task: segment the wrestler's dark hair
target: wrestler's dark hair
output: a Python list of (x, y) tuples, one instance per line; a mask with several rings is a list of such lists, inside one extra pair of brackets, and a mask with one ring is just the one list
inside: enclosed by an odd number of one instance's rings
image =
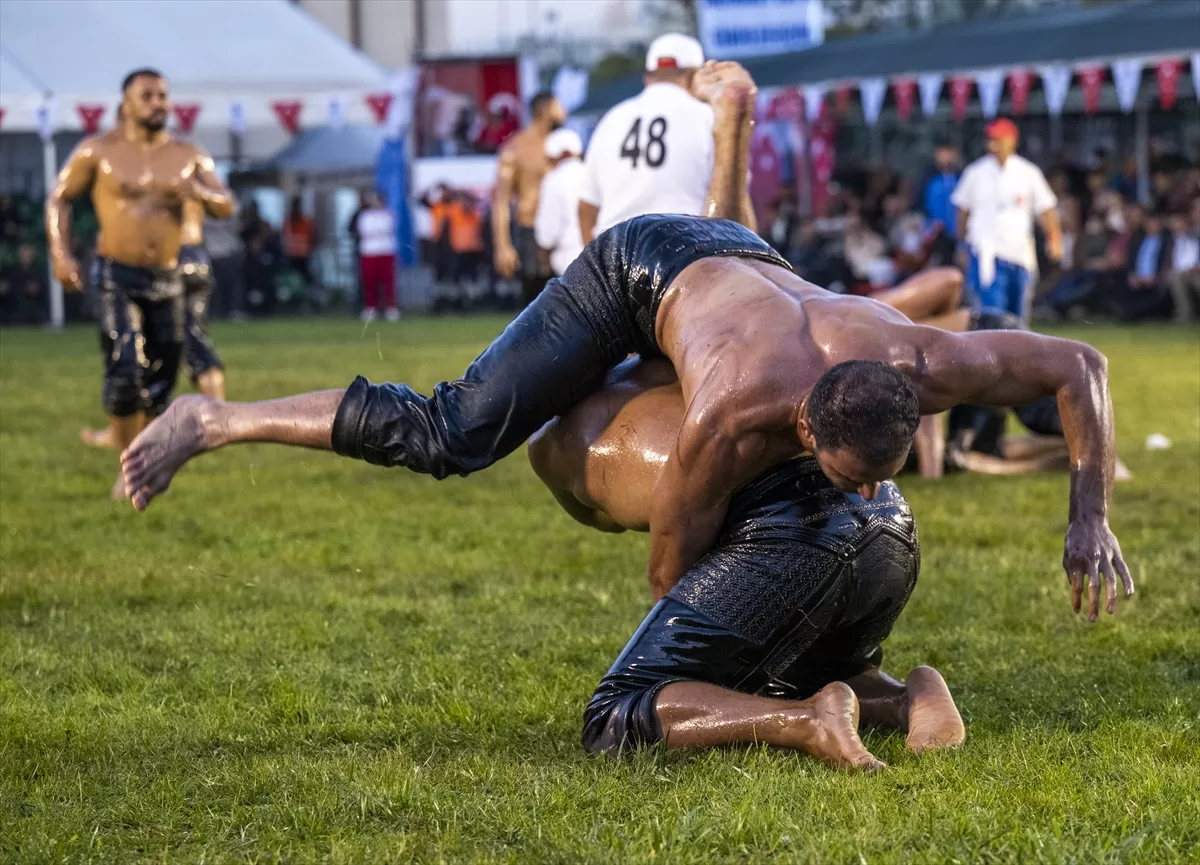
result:
[(534, 95), (530, 101), (530, 115), (536, 119), (541, 117), (552, 101), (556, 98), (553, 92), (545, 90)]
[(133, 70), (124, 79), (121, 86), (121, 92), (124, 93), (137, 77), (145, 76), (163, 79), (166, 77), (156, 69), (146, 67)]
[(920, 418), (918, 398), (910, 380), (891, 365), (876, 361), (852, 360), (837, 364), (819, 378), (808, 400), (808, 418), (816, 446), (822, 450), (849, 449), (869, 465), (882, 467), (893, 464), (905, 457), (912, 443)]

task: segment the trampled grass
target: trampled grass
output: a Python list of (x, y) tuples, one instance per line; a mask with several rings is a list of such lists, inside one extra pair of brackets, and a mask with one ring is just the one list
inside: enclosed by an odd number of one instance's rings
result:
[[(99, 420), (99, 361), (93, 331), (0, 334), (0, 861), (5, 862), (781, 862), (1198, 862), (1200, 855), (1200, 343), (1195, 330), (1071, 330), (1110, 356), (1120, 447), (1137, 478), (1118, 489), (1113, 522), (1139, 585), (1138, 597), (1094, 626), (1071, 614), (1060, 563), (1068, 478), (903, 480), (920, 522), (924, 551), (922, 580), (886, 648), (886, 667), (899, 675), (920, 662), (939, 666), (959, 699), (970, 737), (960, 753), (913, 758), (898, 735), (865, 737), (891, 769), (877, 778), (839, 774), (796, 754), (749, 748), (696, 755), (645, 753), (623, 760), (589, 759), (578, 745), (583, 704), (648, 607), (645, 537), (590, 532), (559, 512), (518, 453), (485, 474), (443, 482), (312, 453), (256, 445), (202, 457), (144, 516), (106, 499), (116, 458), (78, 445), (78, 427)], [(459, 372), (502, 323), (496, 318), (371, 326), (342, 322), (294, 322), (216, 327), (235, 399), (254, 399), (347, 384), (355, 372), (426, 386)], [(1170, 451), (1145, 451), (1144, 439), (1157, 431), (1174, 441)]]

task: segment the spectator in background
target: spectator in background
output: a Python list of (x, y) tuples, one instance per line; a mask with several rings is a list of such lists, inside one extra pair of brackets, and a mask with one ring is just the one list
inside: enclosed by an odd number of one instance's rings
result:
[(253, 311), (268, 314), (273, 310), (276, 297), (275, 275), (280, 259), (278, 237), (271, 225), (262, 218), (256, 201), (251, 200), (250, 204), (241, 210), (240, 225), (238, 233), (243, 245), (243, 278), (246, 306)]
[(37, 324), (47, 319), (47, 273), (45, 265), (38, 265), (35, 248), (29, 244), (23, 244), (18, 248), (16, 261), (5, 267), (0, 273), (0, 318), (4, 323), (19, 324)]
[(536, 243), (546, 256), (550, 270), (559, 277), (583, 249), (583, 245), (578, 216), (580, 194), (586, 169), (582, 160), (583, 146), (579, 135), (574, 130), (563, 128), (550, 133), (545, 142), (545, 153), (552, 168), (542, 180), (534, 226)]
[(376, 318), (381, 304), (387, 321), (397, 321), (400, 315), (396, 302), (396, 273), (395, 258), (397, 243), (394, 217), (377, 191), (370, 191), (367, 195), (367, 209), (359, 213), (356, 225), (359, 237), (360, 282), (363, 296), (362, 320), (369, 322)]
[(932, 174), (925, 183), (922, 196), (923, 212), (930, 230), (936, 234), (939, 224), (945, 241), (939, 243), (933, 250), (940, 260), (949, 261), (952, 256), (957, 234), (956, 208), (952, 202), (952, 197), (959, 179), (959, 161), (957, 149), (948, 144), (940, 144), (935, 151), (935, 162)]
[(762, 237), (778, 252), (785, 257), (789, 256), (791, 242), (797, 222), (796, 204), (790, 197), (781, 197), (772, 203), (768, 217), (761, 231)]
[[(1117, 317), (1123, 321), (1138, 321), (1164, 314), (1168, 294), (1167, 279), (1171, 259), (1169, 237), (1164, 230), (1161, 218), (1156, 213), (1145, 214), (1142, 225), (1129, 238), (1126, 248), (1124, 285), (1118, 285), (1114, 295), (1114, 306)], [(1127, 222), (1137, 221), (1128, 217)]]
[(890, 286), (894, 278), (894, 264), (887, 255), (887, 247), (883, 238), (869, 226), (858, 212), (848, 214), (844, 247), (844, 255), (854, 282), (852, 289), (854, 293), (867, 293)]
[(465, 294), (468, 285), (477, 279), (482, 260), (483, 247), (482, 220), (479, 200), (469, 190), (457, 190), (451, 195), (447, 210), (447, 222), (451, 255), (450, 277), (452, 282)]
[[(1200, 232), (1190, 225), (1187, 215), (1178, 212), (1170, 218), (1171, 239), (1171, 260), (1169, 284), (1174, 304), (1174, 320), (1180, 324), (1194, 320), (1200, 307)], [(1195, 209), (1200, 213), (1200, 198)]]
[[(1103, 301), (1103, 295), (1110, 278), (1109, 274), (1110, 268), (1108, 255), (1109, 233), (1105, 225), (1104, 217), (1097, 211), (1089, 215), (1081, 233), (1077, 233), (1069, 255), (1064, 251), (1064, 267), (1068, 269), (1046, 299), (1045, 306), (1056, 318), (1067, 318), (1073, 310), (1097, 311)], [(1067, 245), (1064, 231), (1064, 249)]]
[(450, 243), (449, 224), (449, 215), (452, 196), (452, 190), (446, 182), (440, 182), (426, 191), (418, 202), (429, 211), (431, 228), (426, 248), (423, 252), (423, 259), (433, 267), (435, 283), (439, 286), (444, 286), (452, 281), (452, 258), (453, 254)]
[[(1126, 200), (1136, 200), (1138, 196), (1138, 169), (1136, 157), (1132, 152), (1124, 158), (1121, 172), (1113, 176), (1108, 183), (1108, 187), (1117, 192)], [(1104, 178), (1103, 172), (1097, 170), (1096, 176)]]
[(953, 195), (953, 202), (958, 209), (959, 236), (966, 238), (970, 248), (967, 282), (975, 296), (975, 303), (979, 308), (1001, 310), (1025, 320), (1032, 280), (1037, 264), (1032, 225), (1036, 216), (1046, 234), (1048, 258), (1056, 263), (1062, 257), (1062, 234), (1056, 207), (1058, 202), (1039, 168), (1016, 153), (1019, 136), (1017, 128), (1010, 120), (1000, 118), (986, 127), (988, 155), (972, 163), (965, 171)]
[(316, 233), (314, 220), (304, 214), (301, 196), (293, 196), (289, 213), (284, 221), (282, 231), (282, 244), (287, 266), (297, 272), (302, 278), (306, 287), (311, 287), (314, 283), (311, 267), (311, 261), (316, 245)]

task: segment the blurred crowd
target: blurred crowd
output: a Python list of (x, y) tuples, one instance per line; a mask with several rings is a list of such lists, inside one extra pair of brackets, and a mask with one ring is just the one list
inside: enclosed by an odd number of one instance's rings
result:
[[(1196, 319), (1200, 306), (1200, 161), (1151, 152), (1149, 204), (1140, 205), (1137, 164), (1131, 155), (1118, 165), (1101, 151), (1086, 166), (1063, 160), (1045, 170), (1057, 198), (1065, 248), (1062, 262), (1050, 263), (1039, 243), (1039, 277), (1034, 315), (1049, 321), (1091, 314), (1129, 321), (1174, 317), (1178, 322)], [(843, 170), (836, 178), (836, 190), (826, 217), (801, 218), (794, 193), (785, 189), (760, 226), (760, 233), (808, 280), (843, 293), (866, 294), (895, 285), (926, 265), (964, 264), (951, 198), (961, 170), (959, 154), (951, 146), (940, 146), (926, 176), (919, 180), (888, 170)]]

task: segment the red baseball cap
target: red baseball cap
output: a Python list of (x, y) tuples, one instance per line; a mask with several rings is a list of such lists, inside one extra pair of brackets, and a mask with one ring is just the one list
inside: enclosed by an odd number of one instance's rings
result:
[(1011, 139), (1015, 140), (1019, 138), (1019, 131), (1016, 125), (1010, 120), (1006, 118), (1001, 118), (993, 121), (986, 126), (985, 133), (987, 138), (1007, 139)]

